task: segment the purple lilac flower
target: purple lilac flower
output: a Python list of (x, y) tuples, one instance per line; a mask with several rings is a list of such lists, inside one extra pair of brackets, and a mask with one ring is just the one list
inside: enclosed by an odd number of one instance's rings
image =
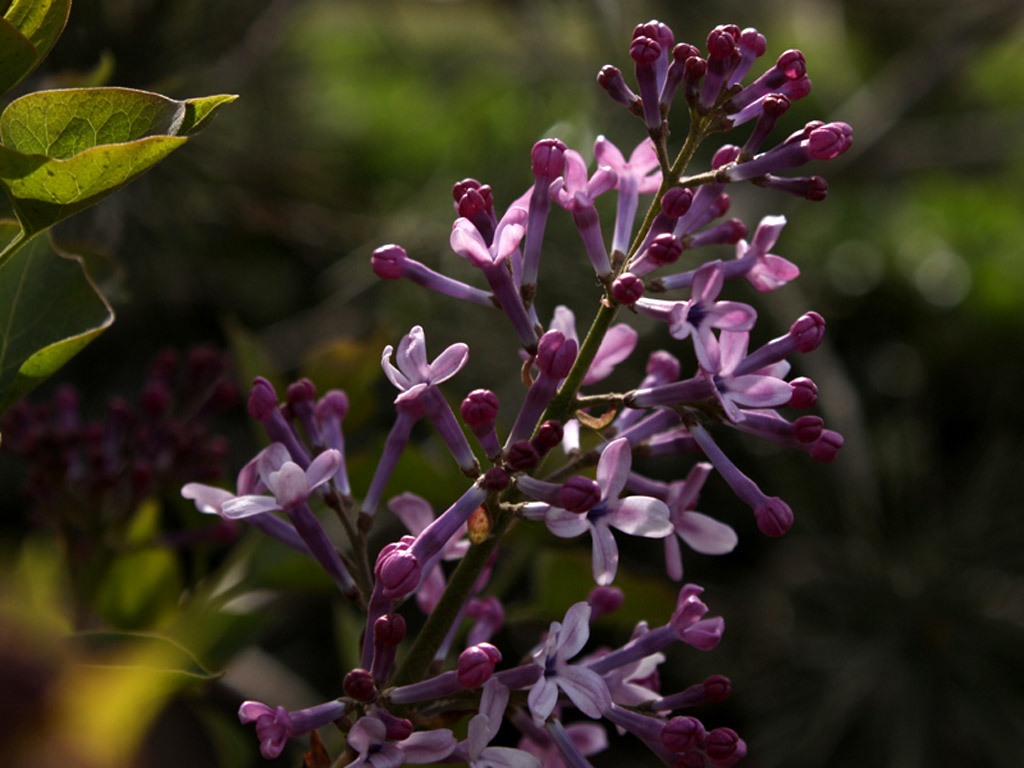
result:
[(349, 746), (358, 753), (358, 757), (344, 768), (396, 768), (407, 763), (420, 764), (439, 762), (451, 754), (457, 743), (451, 731), (447, 729), (414, 732), (405, 739), (394, 741), (388, 740), (387, 727), (380, 718), (372, 716), (366, 716), (359, 719), (348, 733), (347, 739)]
[(535, 756), (524, 750), (505, 747), (492, 747), (488, 746), (498, 733), (509, 698), (509, 689), (493, 678), (484, 686), (478, 713), (469, 721), (467, 739), (456, 748), (454, 756), (468, 764), (472, 768), (541, 768), (542, 764)]
[(274, 759), (280, 755), (289, 738), (301, 736), (342, 717), (347, 709), (345, 702), (331, 701), (311, 708), (290, 712), (280, 706), (272, 708), (265, 704), (254, 701), (245, 701), (239, 708), (238, 715), (242, 724), (255, 722), (262, 756), (267, 759)]
[(530, 688), (527, 700), (530, 711), (535, 721), (541, 723), (551, 715), (558, 701), (559, 689), (567, 695), (574, 705), (590, 718), (599, 719), (612, 702), (606, 685), (599, 675), (582, 666), (569, 664), (569, 660), (579, 653), (589, 638), (589, 619), (591, 608), (585, 601), (570, 607), (561, 623), (552, 622), (543, 645), (533, 655), (534, 663), (543, 669), (541, 676)]
[(721, 369), (721, 356), (718, 340), (713, 333), (712, 328), (736, 331), (746, 331), (752, 328), (756, 319), (756, 311), (748, 305), (731, 301), (716, 301), (723, 284), (723, 265), (717, 260), (703, 265), (694, 275), (690, 301), (670, 302), (641, 298), (634, 306), (643, 313), (667, 321), (671, 336), (677, 339), (692, 338), (698, 362), (705, 371), (716, 373)]
[(473, 222), (466, 218), (460, 218), (455, 221), (450, 236), (450, 245), (454, 251), (482, 270), (499, 304), (509, 318), (524, 347), (530, 352), (536, 348), (537, 339), (531, 320), (506, 262), (517, 251), (525, 233), (524, 224), (528, 216), (528, 211), (520, 207), (511, 207), (497, 224), (492, 243), (487, 241)]
[(586, 163), (581, 155), (572, 149), (565, 152), (566, 167), (564, 175), (551, 183), (551, 193), (558, 204), (571, 212), (582, 238), (592, 265), (599, 278), (605, 279), (611, 276), (611, 266), (601, 233), (600, 222), (594, 203), (595, 199), (616, 185), (616, 173), (608, 167), (601, 167), (588, 179)]
[(620, 499), (630, 472), (631, 452), (629, 441), (623, 437), (612, 441), (602, 452), (597, 469), (597, 484), (600, 489), (600, 500), (583, 514), (555, 506), (543, 505), (528, 512), (526, 516), (543, 517), (549, 530), (557, 536), (567, 538), (578, 536), (589, 530), (593, 541), (592, 565), (594, 579), (600, 585), (610, 585), (614, 580), (618, 563), (618, 549), (610, 528), (614, 527), (628, 534), (650, 538), (663, 538), (673, 532), (668, 508), (661, 500), (646, 496), (633, 496)]
[(395, 279), (406, 278), (417, 284), (439, 293), (488, 307), (493, 307), (491, 295), (487, 292), (436, 272), (420, 262), (410, 258), (404, 249), (397, 245), (392, 244), (379, 247), (372, 254), (371, 263), (374, 273), (381, 279)]
[(616, 175), (615, 187), (618, 193), (617, 213), (611, 251), (625, 255), (629, 250), (632, 229), (638, 207), (638, 195), (655, 193), (660, 186), (662, 177), (656, 152), (650, 139), (643, 140), (632, 152), (627, 162), (619, 149), (602, 135), (597, 138), (594, 148), (595, 159), (599, 166), (610, 168)]
[[(583, 380), (583, 386), (594, 384), (611, 375), (616, 365), (624, 361), (632, 352), (638, 340), (638, 332), (626, 323), (619, 323), (610, 327), (605, 335)], [(568, 339), (578, 342), (574, 313), (566, 306), (560, 305), (555, 308), (550, 328), (561, 332)]]
[[(531, 731), (524, 730), (524, 735), (518, 745), (519, 749), (526, 751), (538, 758), (545, 768), (569, 768), (563, 758), (558, 745), (542, 728)], [(606, 750), (608, 746), (607, 733), (601, 725), (595, 723), (577, 722), (564, 726), (564, 731), (581, 755), (590, 756)]]
[(812, 160), (830, 160), (845, 152), (852, 145), (852, 129), (848, 124), (841, 122), (825, 124), (816, 120), (806, 125), (804, 129), (793, 134), (781, 144), (745, 162), (738, 162), (722, 170), (722, 177), (729, 181), (737, 181), (749, 179), (802, 165)]

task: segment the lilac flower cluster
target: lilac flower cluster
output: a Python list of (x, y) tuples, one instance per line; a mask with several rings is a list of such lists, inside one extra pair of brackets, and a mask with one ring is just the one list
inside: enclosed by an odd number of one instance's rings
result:
[[(747, 752), (743, 740), (728, 727), (709, 730), (685, 710), (727, 697), (730, 681), (717, 675), (679, 692), (661, 692), (657, 672), (669, 649), (681, 643), (706, 652), (718, 646), (725, 626), (722, 617), (709, 618), (699, 585), (683, 584), (674, 613), (659, 627), (641, 622), (624, 645), (585, 652), (593, 620), (620, 607), (618, 534), (663, 540), (668, 577), (683, 580), (681, 542), (702, 554), (728, 554), (739, 540), (733, 528), (696, 510), (701, 489), (713, 468), (752, 510), (759, 530), (772, 537), (784, 534), (794, 521), (788, 504), (762, 491), (719, 447), (711, 433), (730, 428), (803, 450), (821, 462), (834, 459), (843, 439), (814, 415), (788, 419), (779, 408), (809, 409), (817, 399), (817, 386), (807, 377), (789, 378), (791, 354), (811, 352), (821, 343), (825, 321), (812, 311), (795, 320), (786, 334), (750, 349), (757, 313), (749, 304), (719, 298), (727, 281), (744, 278), (758, 291), (775, 291), (799, 275), (798, 267), (772, 251), (786, 222), (782, 216), (764, 217), (748, 242), (745, 224), (729, 218), (728, 184), (743, 181), (820, 200), (828, 188), (822, 178), (777, 175), (813, 160), (830, 160), (851, 145), (849, 125), (814, 121), (765, 150), (773, 129), (790, 104), (811, 89), (802, 54), (789, 50), (745, 87), (742, 82), (767, 47), (757, 30), (721, 25), (708, 35), (707, 54), (675, 39), (667, 25), (653, 21), (636, 27), (630, 47), (638, 94), (613, 65), (602, 68), (597, 82), (645, 124), (647, 136), (627, 156), (603, 135), (593, 147), (598, 167), (591, 173), (582, 154), (554, 138), (537, 142), (531, 154), (532, 185), (500, 213), (491, 187), (470, 178), (455, 184), (451, 249), (483, 273), (485, 289), (434, 271), (393, 244), (373, 253), (372, 270), (383, 279), (409, 279), (428, 289), (504, 313), (520, 342), (526, 388), (521, 405), (510, 412), (489, 389), (470, 390), (456, 415), (442, 391), (468, 362), (468, 346), (454, 343), (431, 360), (420, 325), (382, 353), (383, 372), (396, 389), (395, 419), (372, 479), (358, 500), (348, 480), (343, 429), (349, 401), (340, 390), (322, 395), (305, 379), (289, 387), (283, 405), (267, 381), (255, 380), (248, 407), (273, 442), (240, 472), (235, 493), (191, 483), (181, 491), (202, 511), (244, 520), (320, 563), (346, 597), (367, 612), (359, 667), (347, 673), (339, 699), (296, 712), (245, 701), (241, 721), (255, 723), (264, 757), (278, 756), (288, 740), (333, 722), (347, 735), (347, 765), (379, 768), (442, 761), (478, 766), (583, 766), (608, 743), (603, 720), (636, 737), (668, 766), (731, 766)], [(591, 535), (594, 589), (589, 600), (572, 605), (519, 664), (506, 665), (495, 640), (505, 618), (501, 601), (485, 592), (503, 534), (515, 523), (542, 525), (558, 538)], [(582, 342), (568, 307), (555, 307), (547, 325), (536, 301), (546, 220), (554, 206), (570, 212), (601, 290), (594, 321)], [(466, 491), (436, 517), (427, 501), (407, 492), (384, 502), (384, 492), (416, 423), (426, 416), (469, 481)], [(615, 319), (622, 307), (664, 322), (673, 346), (649, 355), (644, 376), (626, 393), (582, 394), (632, 355), (639, 334)], [(720, 147), (706, 173), (684, 175), (698, 144), (711, 134), (754, 123), (745, 143)], [(371, 557), (366, 542), (383, 505), (410, 531)], [(680, 479), (665, 483), (635, 471), (634, 461), (650, 455), (680, 455)], [(669, 113), (678, 92), (690, 117), (686, 141), (674, 161), (668, 157)], [(402, 609), (411, 596), (427, 618), (399, 664), (395, 663), (408, 631)], [(329, 540), (313, 509), (318, 505), (335, 510), (348, 540), (342, 549)], [(618, 202), (610, 249), (594, 201), (614, 190)], [(473, 710), (464, 741), (447, 728), (426, 727)], [(521, 732), (519, 746), (491, 746), (504, 719)], [(736, 247), (732, 260), (688, 252), (722, 243)], [(637, 223), (640, 195), (654, 195), (648, 213)], [(689, 298), (651, 298), (655, 294), (689, 289)], [(680, 359), (692, 347), (693, 363)]]

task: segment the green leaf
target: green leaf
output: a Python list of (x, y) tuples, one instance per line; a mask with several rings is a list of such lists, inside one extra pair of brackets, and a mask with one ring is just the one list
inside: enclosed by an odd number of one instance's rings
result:
[(70, 9), (70, 0), (13, 0), (0, 24), (0, 93), (5, 93), (31, 72), (45, 58), (64, 28)]
[(74, 634), (67, 640), (82, 662), (96, 666), (133, 667), (153, 672), (168, 673), (173, 677), (200, 680), (214, 680), (221, 675), (209, 671), (186, 649), (171, 639), (156, 634), (118, 631), (91, 631)]
[(13, 0), (5, 15), (5, 19), (16, 27), (38, 52), (39, 61), (47, 55), (65, 27), (69, 15), (71, 4), (70, 0)]
[[(58, 254), (47, 237), (36, 237), (18, 250), (0, 266), (0, 414), (35, 386), (54, 372), (113, 322), (113, 312), (91, 282), (77, 258)], [(12, 220), (0, 221), (0, 242), (9, 242), (20, 229)]]
[(125, 88), (78, 88), (31, 93), (13, 101), (0, 116), (0, 180), (6, 187), (25, 233), (34, 234), (93, 204), (140, 175), (184, 143), (189, 136), (208, 124), (217, 109), (237, 97), (225, 95), (178, 101), (153, 93)]

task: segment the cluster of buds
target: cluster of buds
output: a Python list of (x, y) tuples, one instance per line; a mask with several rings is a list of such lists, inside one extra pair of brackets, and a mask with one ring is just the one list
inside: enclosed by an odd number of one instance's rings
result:
[[(248, 407), (272, 441), (239, 475), (236, 493), (192, 483), (182, 490), (202, 511), (249, 522), (321, 563), (345, 596), (367, 612), (358, 668), (349, 671), (338, 699), (294, 713), (251, 701), (242, 705), (241, 720), (256, 723), (264, 756), (275, 757), (288, 740), (332, 721), (347, 734), (349, 768), (444, 761), (480, 766), (582, 766), (608, 743), (603, 720), (637, 738), (667, 765), (689, 768), (732, 765), (747, 752), (743, 740), (729, 728), (706, 729), (699, 719), (681, 711), (728, 696), (730, 681), (717, 675), (680, 692), (661, 692), (657, 671), (670, 647), (681, 643), (706, 652), (719, 644), (725, 621), (710, 617), (695, 583), (681, 586), (676, 609), (663, 626), (638, 625), (626, 644), (582, 655), (595, 617), (616, 610), (625, 597), (614, 585), (620, 562), (615, 533), (664, 541), (667, 577), (682, 581), (681, 542), (704, 554), (728, 554), (739, 540), (734, 528), (696, 510), (700, 490), (714, 469), (750, 508), (761, 533), (779, 537), (793, 525), (793, 512), (781, 498), (767, 495), (725, 455), (711, 433), (730, 428), (801, 449), (820, 462), (833, 459), (843, 440), (813, 415), (788, 420), (778, 409), (813, 407), (818, 388), (806, 377), (788, 378), (792, 353), (808, 353), (821, 343), (825, 321), (812, 311), (797, 319), (786, 334), (749, 349), (757, 315), (752, 305), (718, 299), (726, 281), (744, 278), (760, 292), (778, 289), (799, 275), (798, 267), (772, 252), (786, 219), (766, 216), (748, 240), (744, 223), (729, 218), (728, 184), (744, 181), (821, 200), (828, 188), (820, 177), (783, 177), (775, 174), (814, 160), (830, 160), (850, 146), (850, 126), (812, 121), (771, 149), (761, 150), (789, 103), (810, 91), (802, 54), (789, 50), (748, 86), (741, 83), (767, 48), (762, 34), (728, 25), (711, 30), (705, 56), (696, 46), (676, 42), (669, 27), (654, 20), (636, 27), (630, 48), (639, 94), (633, 91), (615, 66), (602, 69), (597, 81), (644, 124), (647, 134), (628, 157), (603, 136), (595, 142), (596, 171), (557, 138), (539, 141), (530, 156), (534, 183), (499, 216), (492, 187), (469, 178), (455, 184), (451, 249), (483, 273), (486, 289), (431, 269), (394, 244), (373, 253), (372, 270), (383, 279), (409, 278), (419, 285), (505, 315), (521, 345), (515, 369), (528, 387), (517, 410), (509, 413), (491, 390), (473, 389), (462, 399), (458, 418), (441, 390), (468, 363), (469, 347), (454, 343), (431, 360), (419, 325), (381, 355), (383, 372), (396, 389), (395, 420), (369, 486), (358, 496), (347, 480), (342, 427), (349, 400), (338, 390), (318, 397), (311, 381), (293, 383), (283, 404), (266, 380), (255, 381)], [(544, 526), (557, 537), (591, 536), (594, 592), (550, 627), (524, 661), (502, 668), (503, 654), (494, 642), (505, 617), (500, 600), (485, 593), (503, 535), (515, 523)], [(536, 302), (544, 231), (553, 202), (570, 213), (602, 292), (589, 333), (580, 341), (571, 309), (557, 306), (546, 325)], [(437, 516), (426, 501), (408, 492), (384, 502), (384, 493), (416, 423), (427, 417), (470, 484), (460, 497)], [(580, 394), (607, 377), (636, 348), (638, 333), (615, 317), (622, 308), (663, 321), (677, 346), (650, 354), (644, 376), (626, 393)], [(696, 146), (708, 136), (749, 122), (755, 124), (744, 144), (722, 146), (705, 174), (684, 175)], [(674, 161), (668, 159), (668, 117), (681, 86), (690, 120), (687, 140)], [(384, 505), (410, 532), (371, 555), (366, 541)], [(682, 466), (677, 479), (667, 483), (633, 470), (634, 458), (677, 454)], [(408, 629), (401, 610), (411, 597), (427, 617), (400, 664), (395, 663)], [(317, 504), (334, 509), (349, 540), (340, 548), (330, 541), (312, 509)], [(618, 198), (610, 249), (607, 245), (594, 200), (614, 190)], [(435, 725), (475, 707), (465, 740)], [(735, 246), (735, 259), (693, 258), (692, 250), (725, 244)], [(521, 732), (518, 746), (490, 746), (505, 719)], [(646, 217), (636, 225), (640, 195), (654, 195)], [(689, 289), (689, 299), (651, 298), (647, 295)], [(686, 257), (687, 269), (669, 270)], [(692, 363), (680, 359), (692, 347)]]
[[(189, 350), (183, 360), (173, 349), (160, 352), (150, 366), (140, 395), (135, 403), (119, 397), (111, 399), (103, 416), (89, 421), (82, 413), (80, 392), (68, 384), (59, 388), (48, 403), (17, 402), (2, 421), (2, 451), (18, 458), (31, 468), (22, 491), (31, 501), (38, 524), (72, 537), (72, 549), (81, 553), (103, 545), (100, 538), (90, 541), (98, 530), (110, 541), (113, 531), (128, 523), (144, 498), (174, 492), (187, 480), (211, 481), (223, 478), (227, 444), (223, 437), (210, 433), (211, 421), (236, 403), (239, 395), (231, 375), (227, 354), (205, 345)], [(238, 525), (226, 524), (203, 533), (233, 540)], [(172, 543), (186, 543), (195, 537), (190, 531), (184, 533)]]

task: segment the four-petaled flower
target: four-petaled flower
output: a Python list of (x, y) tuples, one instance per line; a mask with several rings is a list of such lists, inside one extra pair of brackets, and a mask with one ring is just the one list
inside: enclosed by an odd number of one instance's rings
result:
[[(421, 326), (415, 326), (400, 342), (396, 352), (390, 344), (385, 347), (382, 354), (381, 364), (385, 375), (394, 386), (402, 391), (404, 397), (414, 397), (420, 392), (428, 387), (437, 385), (455, 375), (468, 361), (468, 346), (463, 343), (457, 343), (448, 347), (432, 362), (428, 363), (425, 342), (425, 336)], [(395, 365), (390, 361), (394, 351)]]
[(576, 707), (589, 717), (597, 719), (611, 706), (611, 698), (606, 684), (600, 675), (582, 666), (569, 664), (568, 660), (577, 655), (589, 639), (589, 620), (591, 608), (587, 602), (580, 602), (569, 608), (562, 623), (552, 622), (545, 642), (533, 655), (534, 662), (543, 668), (542, 674), (530, 689), (527, 700), (530, 711), (537, 722), (543, 722), (552, 714), (558, 701), (558, 689), (562, 690)]
[(541, 768), (542, 764), (535, 756), (523, 750), (506, 747), (492, 747), (488, 746), (498, 733), (509, 698), (509, 689), (492, 677), (484, 687), (481, 697), (479, 711), (469, 722), (467, 739), (461, 747), (465, 752), (465, 758), (471, 768)]
[(390, 742), (387, 738), (387, 727), (381, 719), (373, 716), (366, 716), (359, 719), (347, 734), (348, 745), (358, 752), (358, 758), (349, 764), (345, 768), (396, 768), (407, 763), (420, 764), (437, 762), (447, 757), (455, 749), (457, 742), (449, 728), (415, 732), (402, 740)]
[(264, 451), (258, 463), (259, 474), (264, 486), (274, 495), (244, 495), (225, 500), (221, 506), (223, 516), (232, 519), (240, 519), (267, 512), (283, 510), (288, 511), (307, 501), (313, 491), (333, 478), (341, 463), (341, 454), (338, 450), (328, 449), (319, 454), (305, 470), (291, 460), (287, 450), (281, 443), (274, 443)]
[(604, 448), (597, 469), (597, 483), (600, 489), (600, 500), (587, 511), (581, 514), (550, 506), (543, 515), (547, 526), (557, 537), (570, 538), (580, 535), (589, 529), (593, 542), (592, 567), (594, 579), (600, 586), (613, 583), (618, 564), (618, 549), (610, 528), (614, 527), (628, 534), (650, 538), (663, 538), (673, 533), (673, 527), (669, 517), (669, 509), (661, 500), (647, 496), (619, 497), (628, 479), (632, 460), (629, 440), (623, 437), (613, 441)]

